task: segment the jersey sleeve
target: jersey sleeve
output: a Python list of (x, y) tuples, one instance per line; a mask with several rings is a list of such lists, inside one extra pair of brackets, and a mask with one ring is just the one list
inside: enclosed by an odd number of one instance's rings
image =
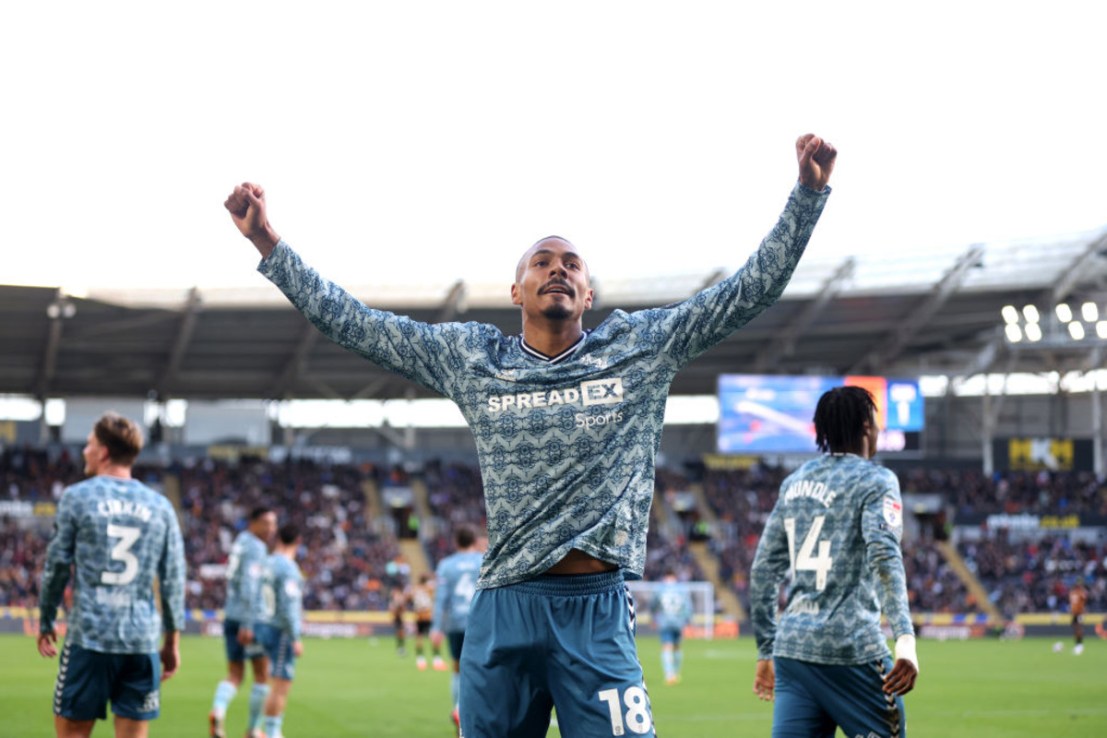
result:
[(184, 630), (184, 616), (185, 561), (182, 532), (174, 511), (170, 508), (166, 510), (166, 541), (158, 565), (158, 572), (163, 628), (167, 632)]
[(750, 617), (754, 630), (759, 659), (772, 658), (777, 624), (777, 603), (780, 588), (790, 565), (787, 538), (779, 516), (774, 508), (769, 518), (758, 544), (750, 575)]
[(289, 631), (293, 640), (297, 641), (301, 639), (302, 619), (302, 578), (293, 564), (281, 585), (283, 589), (283, 595), (280, 599), (283, 611), (281, 615), (283, 622), (287, 623)]
[(266, 608), (262, 586), (267, 564), (267, 554), (264, 543), (258, 543), (249, 547), (249, 560), (243, 564), (243, 570), (240, 575), (242, 579), (242, 601), (248, 604), (248, 613), (243, 623), (247, 627), (252, 630), (259, 623), (266, 621)]
[(877, 487), (866, 497), (861, 520), (862, 534), (865, 542), (867, 565), (875, 574), (882, 612), (896, 637), (906, 634), (915, 634), (910, 616), (906, 579), (900, 540), (903, 532), (903, 518), (902, 503), (898, 480), (893, 472), (881, 468)]
[(74, 562), (77, 531), (77, 518), (72, 495), (68, 492), (62, 496), (57, 509), (54, 535), (47, 548), (40, 598), (40, 632), (49, 632), (54, 630), (58, 609), (71, 574), (71, 568)]
[(800, 260), (829, 195), (830, 187), (819, 193), (797, 182), (777, 223), (742, 267), (730, 277), (674, 306), (642, 311), (638, 313), (662, 324), (662, 329), (669, 337), (665, 353), (682, 366), (743, 326), (773, 304), (782, 294)]
[(337, 284), (324, 278), (307, 265), (283, 239), (259, 267), (259, 271), (277, 286), (303, 315), (328, 338), (341, 346), (407, 378), (449, 397), (453, 379), (468, 363), (463, 354), (467, 336), (463, 323), (428, 324), (389, 312), (370, 308)]

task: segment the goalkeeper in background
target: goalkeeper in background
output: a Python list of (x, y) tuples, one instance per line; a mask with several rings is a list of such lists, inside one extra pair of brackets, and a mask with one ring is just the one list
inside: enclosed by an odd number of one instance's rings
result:
[(679, 683), (682, 660), (681, 643), (684, 629), (691, 620), (693, 607), (687, 587), (679, 582), (674, 571), (668, 568), (663, 576), (661, 585), (655, 593), (650, 603), (651, 614), (658, 628), (661, 645), (661, 658), (666, 684), (673, 685)]
[[(814, 416), (817, 446), (824, 454), (806, 463), (784, 480), (775, 506), (765, 526), (751, 570), (751, 618), (759, 651), (753, 690), (763, 700), (774, 700), (773, 738), (818, 736), (833, 737), (837, 725), (849, 736), (888, 738), (906, 736), (902, 695), (913, 689), (918, 673), (914, 631), (910, 616), (900, 540), (903, 529), (902, 503), (896, 474), (871, 462), (877, 446), (878, 426), (875, 401), (863, 387), (843, 386), (828, 391), (819, 399)], [(896, 639), (894, 662), (881, 629), (881, 615), (885, 615)], [(784, 611), (777, 617), (778, 591), (790, 571), (791, 579)]]

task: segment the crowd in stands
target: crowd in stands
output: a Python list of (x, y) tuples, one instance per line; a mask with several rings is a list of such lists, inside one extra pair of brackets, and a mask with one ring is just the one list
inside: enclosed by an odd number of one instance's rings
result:
[(278, 464), (257, 460), (240, 460), (236, 464), (205, 459), (196, 464), (182, 465), (179, 472), (181, 513), (189, 571), (188, 606), (214, 610), (223, 604), (225, 585), (221, 567), (212, 564), (225, 564), (232, 539), (243, 528), (250, 509), (263, 504), (276, 509), (280, 523), (295, 522), (303, 532), (303, 545), (298, 561), (306, 582), (304, 608), (312, 610), (385, 610), (388, 599), (382, 581), (386, 564), (398, 554), (395, 536), (378, 521), (368, 521), (365, 513), (367, 504), (362, 479), (376, 475), (376, 468), (289, 460)]
[[(410, 480), (371, 465), (335, 464), (304, 460), (275, 463), (258, 459), (221, 460), (205, 458), (166, 467), (136, 465), (135, 476), (176, 496), (185, 537), (188, 572), (187, 607), (213, 610), (222, 606), (224, 569), (231, 542), (253, 507), (262, 503), (275, 508), (281, 521), (298, 522), (305, 535), (299, 562), (307, 581), (305, 608), (319, 610), (387, 610), (388, 564), (398, 556), (397, 523), (384, 511), (375, 518), (368, 514), (367, 481), (382, 487)], [(703, 539), (718, 562), (721, 577), (747, 606), (748, 573), (759, 536), (787, 471), (771, 466), (755, 465), (747, 470), (703, 471), (694, 484), (680, 471), (658, 469), (654, 515), (648, 540), (646, 579), (657, 579), (670, 568), (686, 581), (704, 578), (689, 543)], [(1107, 612), (1107, 540), (1076, 539), (1061, 532), (1046, 536), (1010, 536), (1002, 527), (959, 542), (958, 552), (1005, 616), (1028, 612), (1066, 612), (1068, 589), (1079, 579), (1089, 587), (1088, 611)], [(978, 471), (918, 468), (898, 472), (904, 493), (941, 493), (953, 512), (1057, 515), (1074, 514), (1107, 515), (1107, 494), (1093, 475), (1049, 473), (986, 475)], [(457, 525), (485, 526), (480, 474), (475, 465), (431, 463), (417, 473), (426, 487), (431, 516), (419, 529), (431, 566), (452, 551), (452, 532)], [(52, 520), (48, 515), (28, 519), (0, 512), (0, 606), (35, 606)], [(80, 457), (70, 452), (7, 448), (0, 452), (0, 499), (52, 506), (66, 486), (80, 480), (83, 471)], [(907, 540), (905, 562), (913, 611), (971, 613), (981, 609), (925, 529)]]
[(946, 469), (919, 467), (899, 473), (903, 493), (920, 492), (938, 492), (946, 496), (948, 504), (958, 513), (1063, 515), (1085, 513), (1107, 516), (1107, 490), (1094, 475), (1088, 472), (1007, 472), (988, 475), (978, 469)]
[(966, 541), (959, 544), (959, 550), (966, 563), (989, 592), (989, 596), (1005, 617), (1028, 612), (1063, 612), (1067, 610), (1069, 589), (1078, 581), (1084, 582), (1088, 588), (1087, 609), (1092, 612), (1107, 612), (1107, 567), (1105, 563), (1105, 544), (1075, 543), (1063, 535), (1048, 536), (1037, 540), (1014, 540), (1008, 531), (1001, 529), (976, 541)]

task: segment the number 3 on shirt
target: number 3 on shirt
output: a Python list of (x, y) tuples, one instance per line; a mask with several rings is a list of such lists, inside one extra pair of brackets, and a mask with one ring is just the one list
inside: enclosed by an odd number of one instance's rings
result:
[[(815, 589), (820, 592), (826, 587), (828, 574), (832, 566), (833, 560), (830, 555), (831, 540), (818, 540), (825, 521), (825, 516), (815, 516), (812, 525), (804, 538), (797, 558), (795, 551), (796, 521), (794, 517), (784, 518), (784, 525), (787, 536), (793, 580), (797, 571), (814, 571), (816, 575)], [(818, 556), (813, 556), (816, 545), (818, 545)]]
[(126, 585), (133, 581), (139, 570), (139, 562), (137, 558), (130, 550), (140, 537), (143, 530), (137, 527), (117, 525), (109, 523), (107, 527), (108, 536), (121, 539), (113, 546), (110, 556), (113, 561), (122, 561), (124, 565), (123, 572), (115, 572), (103, 571), (101, 577), (101, 583), (109, 585)]

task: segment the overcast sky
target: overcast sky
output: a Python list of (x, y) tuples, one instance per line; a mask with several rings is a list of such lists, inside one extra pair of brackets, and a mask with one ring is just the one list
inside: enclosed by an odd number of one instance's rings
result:
[(0, 221), (0, 283), (82, 287), (262, 286), (253, 249), (235, 230), (221, 205), (234, 183), (250, 179), (266, 187), (274, 227), (316, 266), (344, 284), (450, 282), (509, 283), (520, 252), (540, 237), (556, 232), (576, 242), (598, 278), (661, 276), (738, 267), (772, 225), (795, 178), (794, 138), (809, 130), (824, 136), (840, 149), (833, 196), (810, 248), (824, 255), (910, 252), (976, 242), (1063, 234), (1107, 227), (1107, 68), (1102, 51), (1107, 4), (981, 2), (859, 3), (568, 2), (237, 3), (26, 2), (5, 4), (0, 16)]

